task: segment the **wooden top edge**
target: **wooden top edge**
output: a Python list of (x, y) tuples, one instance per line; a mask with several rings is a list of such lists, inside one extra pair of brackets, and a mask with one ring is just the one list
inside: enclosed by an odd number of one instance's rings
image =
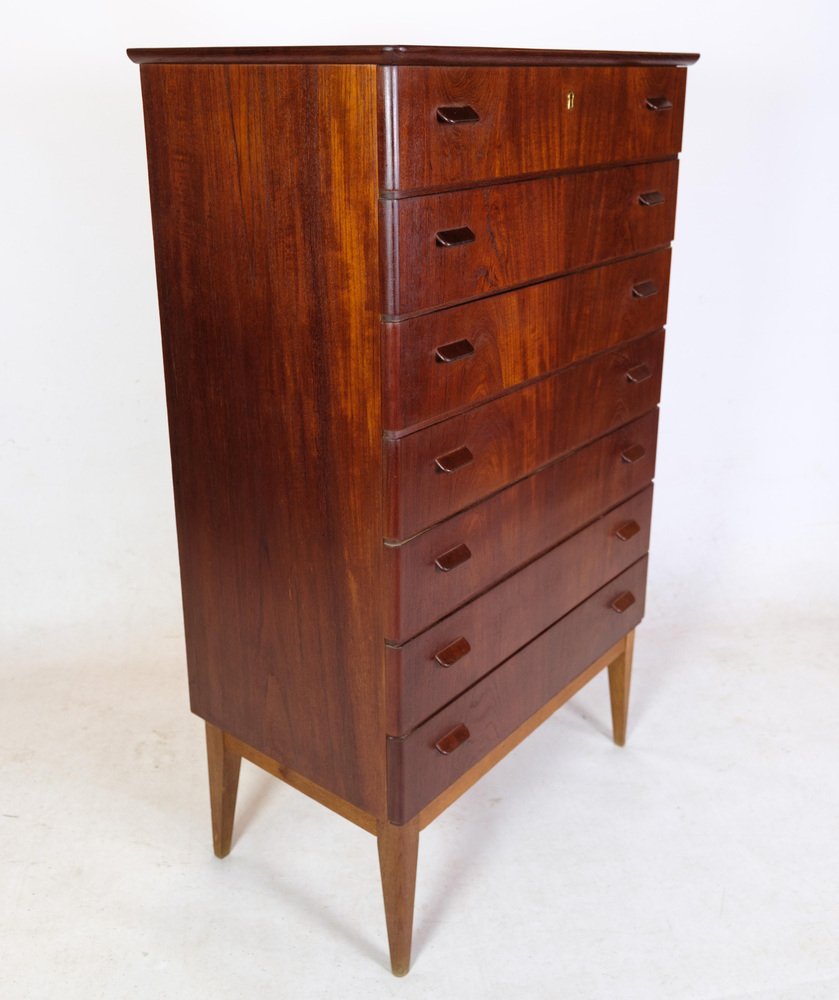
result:
[(688, 66), (699, 60), (699, 54), (501, 48), (479, 47), (411, 46), (312, 46), (290, 47), (204, 48), (135, 48), (126, 50), (128, 57), (135, 63), (223, 64), (227, 63), (250, 64), (334, 63), (393, 65), (420, 65), (497, 66), (524, 65), (574, 66), (630, 66), (653, 65)]

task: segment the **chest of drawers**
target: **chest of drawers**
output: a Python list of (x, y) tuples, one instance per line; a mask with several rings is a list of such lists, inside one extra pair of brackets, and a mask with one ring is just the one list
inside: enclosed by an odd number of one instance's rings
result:
[(230, 850), (239, 764), (244, 756), (377, 836), (393, 972), (408, 970), (419, 831), (587, 681), (608, 667), (615, 741), (624, 741), (634, 630), (643, 615), (665, 319), (687, 66), (692, 55), (393, 47), (395, 48), (130, 50), (141, 71), (192, 710), (206, 721), (214, 848), (221, 858)]

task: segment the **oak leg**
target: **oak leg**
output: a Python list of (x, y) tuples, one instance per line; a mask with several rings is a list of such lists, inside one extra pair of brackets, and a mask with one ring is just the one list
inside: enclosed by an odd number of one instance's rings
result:
[(214, 853), (219, 858), (224, 858), (230, 852), (232, 839), (234, 817), (241, 762), (241, 757), (229, 749), (225, 744), (224, 731), (206, 722), (206, 734)]
[(415, 820), (400, 827), (386, 822), (379, 823), (377, 840), (392, 971), (395, 976), (404, 976), (409, 971), (410, 963), (419, 833), (419, 823)]
[(619, 657), (608, 665), (608, 669), (614, 742), (619, 746), (625, 745), (628, 713), (628, 708), (635, 634), (634, 630), (626, 635), (623, 651)]

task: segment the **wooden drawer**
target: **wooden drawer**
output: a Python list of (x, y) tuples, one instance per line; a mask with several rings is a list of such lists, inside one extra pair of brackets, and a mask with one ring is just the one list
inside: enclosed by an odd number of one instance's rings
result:
[[(647, 562), (644, 557), (404, 738), (387, 738), (388, 769), (388, 805), (391, 822), (400, 823), (408, 821), (567, 685), (605, 651), (639, 623), (643, 616)], [(445, 755), (435, 745), (459, 726), (465, 726), (469, 738)], [(634, 602), (620, 614), (611, 605), (627, 592), (634, 597)]]
[(393, 735), (407, 733), (633, 563), (648, 551), (653, 489), (651, 485), (636, 495), (406, 644), (386, 648), (388, 732)]
[[(647, 485), (654, 476), (658, 410), (653, 411), (507, 488), (488, 499), (401, 544), (385, 547), (385, 635), (394, 644), (406, 641), (499, 580)], [(449, 573), (439, 570), (436, 559), (465, 545), (471, 556)], [(633, 463), (624, 462), (621, 456), (628, 448), (643, 448), (644, 455)]]
[[(675, 157), (681, 146), (686, 70), (672, 67), (600, 68), (500, 67), (496, 68), (426, 67), (395, 67), (379, 70), (383, 113), (380, 152), (381, 188), (411, 191), (583, 166)], [(463, 122), (445, 120), (469, 115), (470, 109), (479, 120)]]
[[(576, 269), (662, 247), (671, 242), (674, 229), (678, 160), (572, 174), (399, 200), (380, 199), (384, 300), (384, 312), (390, 317), (433, 309)], [(457, 243), (459, 230), (469, 242)]]
[(555, 459), (655, 407), (659, 398), (664, 335), (662, 330), (524, 387), (474, 409), (401, 438), (384, 440), (385, 470), (387, 487), (385, 537), (392, 540), (405, 539)]
[(386, 429), (397, 431), (413, 428), (499, 394), (506, 390), (662, 327), (666, 321), (671, 250), (665, 249), (407, 320), (383, 325), (383, 418)]

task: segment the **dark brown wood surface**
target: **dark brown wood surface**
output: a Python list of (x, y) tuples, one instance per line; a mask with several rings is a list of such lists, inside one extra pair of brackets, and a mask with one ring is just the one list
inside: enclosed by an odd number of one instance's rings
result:
[[(655, 407), (659, 396), (665, 331), (658, 331), (571, 367), (466, 412), (399, 439), (384, 439), (387, 492), (385, 533), (388, 540), (403, 540), (561, 456)], [(437, 464), (443, 456), (464, 454), (467, 448), (473, 459), (452, 472), (441, 471)], [(650, 376), (634, 383), (628, 375), (643, 365)]]
[[(538, 710), (620, 638), (636, 626), (643, 616), (647, 565), (647, 557), (643, 558), (436, 714), (406, 737), (388, 738), (388, 796), (390, 821), (397, 824), (408, 822), (430, 802)], [(437, 741), (460, 725), (465, 725), (470, 737), (451, 753), (444, 755), (434, 748)], [(629, 591), (636, 599), (629, 609), (620, 615), (610, 606), (615, 599)]]
[[(381, 199), (383, 252), (384, 310), (391, 317), (425, 311), (573, 270), (668, 245), (672, 241), (675, 213), (678, 160), (562, 175), (400, 200)], [(468, 226), (475, 234), (474, 242), (445, 248), (436, 245), (436, 232)], [(650, 207), (640, 204), (641, 194), (661, 191), (664, 202)]]
[(206, 719), (215, 852), (230, 850), (239, 759), (246, 758), (377, 836), (392, 966), (397, 975), (408, 971), (419, 831), (584, 683), (608, 666), (616, 742), (625, 739), (633, 631), (643, 612), (647, 549), (685, 74), (695, 55), (415, 46), (129, 49), (141, 66), (192, 710)]
[[(383, 324), (383, 416), (385, 427), (393, 431), (410, 430), (501, 393), (508, 389), (665, 326), (671, 250), (666, 249), (403, 321)], [(444, 363), (435, 356), (437, 349), (466, 339), (474, 351), (461, 359)], [(632, 290), (651, 280), (657, 293), (639, 298)]]
[[(648, 549), (653, 490), (649, 487), (506, 579), (403, 646), (387, 648), (388, 733), (395, 736), (407, 733), (645, 554)], [(449, 666), (442, 665), (434, 657), (460, 640), (462, 654)], [(635, 529), (629, 538), (621, 538), (620, 529), (630, 525)]]
[(146, 66), (142, 74), (192, 709), (203, 718), (361, 809), (381, 818), (384, 811), (383, 633), (378, 592), (381, 582), (381, 445), (376, 247), (376, 78), (372, 66)]
[[(505, 489), (486, 500), (399, 545), (385, 546), (386, 587), (386, 636), (394, 643), (406, 641), (525, 563), (539, 555), (615, 505), (642, 489), (654, 477), (658, 410), (653, 411)], [(440, 572), (434, 564), (437, 556), (464, 544), (470, 549), (470, 559), (449, 573)], [(641, 444), (645, 457), (634, 463), (623, 462), (621, 455), (626, 449)]]
[(628, 65), (691, 65), (699, 59), (698, 54), (674, 53), (472, 47), (403, 45), (357, 45), (351, 46), (136, 48), (126, 50), (130, 60), (139, 63), (237, 63), (241, 64), (338, 63), (422, 65), (579, 65), (603, 66)]
[[(410, 192), (578, 167), (661, 159), (677, 155), (681, 147), (686, 69), (669, 67), (510, 67), (486, 68), (393, 66), (380, 69), (380, 98), (383, 111), (380, 161), (382, 189)], [(469, 107), (478, 120), (460, 125), (438, 121), (438, 107)], [(673, 106), (665, 110), (651, 110), (646, 101), (665, 96)]]

